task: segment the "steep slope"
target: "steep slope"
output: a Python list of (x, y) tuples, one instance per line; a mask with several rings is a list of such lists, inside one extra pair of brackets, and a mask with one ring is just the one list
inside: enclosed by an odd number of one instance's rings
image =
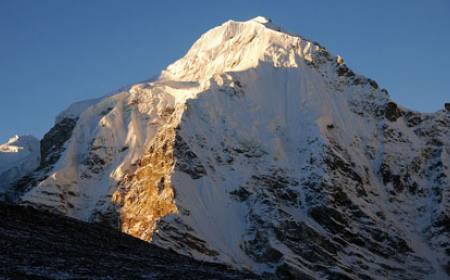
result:
[(387, 91), (379, 88), (376, 82), (350, 71), (340, 56), (334, 57), (318, 44), (281, 30), (262, 16), (245, 22), (230, 21), (205, 33), (182, 58), (163, 71), (157, 80), (135, 85), (117, 94), (70, 108), (60, 115), (54, 128), (44, 137), (40, 169), (15, 187), (22, 203), (53, 210), (82, 220), (101, 222), (114, 226), (129, 234), (198, 259), (225, 263), (282, 278), (375, 279), (444, 279), (449, 270), (449, 140), (450, 114), (446, 109), (429, 115), (404, 109), (390, 100)]
[(0, 212), (2, 219), (0, 226), (0, 279), (155, 279), (256, 279), (256, 276), (249, 273), (240, 273), (222, 265), (198, 262), (192, 259), (163, 249), (102, 226), (90, 224), (65, 217), (24, 207), (8, 205), (0, 203)]
[(0, 145), (0, 197), (9, 190), (10, 186), (17, 180), (33, 171), (39, 166), (40, 157), (39, 148), (39, 140), (31, 136), (20, 136), (16, 135), (8, 140), (6, 143)]

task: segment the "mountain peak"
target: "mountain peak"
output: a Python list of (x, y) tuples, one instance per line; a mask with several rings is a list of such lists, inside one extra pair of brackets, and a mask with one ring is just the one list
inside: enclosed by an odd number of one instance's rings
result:
[(257, 22), (262, 24), (266, 24), (271, 22), (271, 20), (263, 16), (258, 16), (249, 20), (250, 21)]
[(2, 144), (0, 144), (0, 152), (6, 152), (4, 153), (14, 152), (14, 153), (18, 152), (23, 149), (27, 149), (34, 148), (39, 141), (38, 139), (33, 136), (29, 135), (20, 136), (18, 135), (14, 135), (13, 137), (9, 138), (7, 142)]
[(184, 57), (171, 65), (162, 73), (161, 78), (165, 80), (181, 80), (185, 81), (202, 80), (209, 80), (213, 75), (228, 72), (242, 71), (257, 67), (260, 62), (267, 62), (276, 67), (298, 67), (301, 60), (312, 61), (312, 54), (322, 48), (314, 43), (292, 34), (272, 24), (270, 19), (260, 16), (246, 21), (235, 21), (231, 20), (204, 33), (193, 45)]

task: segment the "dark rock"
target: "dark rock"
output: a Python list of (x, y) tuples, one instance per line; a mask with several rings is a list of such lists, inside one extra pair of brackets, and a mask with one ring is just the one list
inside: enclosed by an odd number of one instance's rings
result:
[(347, 226), (347, 222), (343, 216), (340, 212), (333, 208), (322, 206), (318, 206), (310, 209), (309, 213), (312, 218), (332, 233), (340, 233), (344, 232)]
[(378, 84), (376, 83), (377, 82), (371, 79), (368, 79), (369, 84), (375, 89), (378, 89)]
[(239, 201), (246, 201), (251, 194), (251, 193), (244, 188), (242, 187), (240, 187), (240, 188), (229, 193)]
[(176, 164), (176, 168), (183, 172), (187, 173), (193, 179), (199, 179), (207, 174), (205, 169), (197, 155), (193, 152), (189, 146), (178, 133), (175, 140), (174, 149), (174, 155), (177, 159)]
[(348, 68), (345, 64), (340, 65), (337, 69), (337, 72), (338, 76), (343, 76), (347, 73), (349, 69)]
[(254, 184), (258, 184), (262, 186), (269, 187), (277, 189), (284, 189), (290, 186), (298, 186), (299, 184), (295, 179), (288, 176), (282, 171), (280, 170), (273, 170), (270, 174), (260, 175), (255, 175), (251, 176), (252, 183)]
[(28, 175), (21, 178), (15, 182), (7, 193), (5, 193), (3, 199), (0, 199), (0, 201), (5, 201), (13, 203), (16, 203), (19, 199), (20, 201), (20, 196), (31, 187), (35, 186), (38, 182), (46, 178), (38, 179), (30, 175)]
[(265, 233), (260, 230), (256, 231), (254, 239), (244, 242), (244, 249), (256, 262), (265, 263), (278, 263), (284, 255), (276, 249), (271, 246)]
[(361, 176), (356, 173), (353, 168), (352, 165), (346, 162), (340, 157), (334, 153), (332, 152), (328, 152), (326, 158), (325, 156), (324, 161), (330, 169), (338, 172), (346, 176), (361, 185), (362, 185), (363, 182)]
[(203, 240), (193, 235), (188, 233), (184, 233), (183, 236), (183, 243), (189, 247), (205, 255), (212, 256), (217, 256), (220, 254), (216, 251), (212, 250), (208, 248), (207, 243)]
[(403, 113), (398, 107), (396, 103), (392, 102), (388, 102), (385, 109), (385, 116), (388, 120), (393, 122), (403, 115)]
[(336, 272), (331, 272), (327, 278), (327, 280), (352, 280), (355, 278), (351, 277), (350, 277), (343, 273), (338, 272), (334, 271)]
[(400, 176), (398, 175), (393, 175), (392, 177), (392, 181), (394, 189), (397, 193), (399, 193), (403, 191), (405, 187), (402, 181)]
[(444, 269), (448, 276), (450, 277), (450, 262), (449, 260), (445, 266), (444, 264)]
[(382, 163), (380, 167), (379, 173), (382, 175), (383, 183), (384, 184), (392, 183), (394, 190), (398, 193), (402, 192), (406, 187), (406, 184), (402, 181), (404, 180), (401, 175), (396, 174), (392, 174), (390, 167), (386, 164)]
[(358, 77), (357, 77), (353, 80), (353, 84), (356, 85), (363, 85), (367, 84), (368, 81), (366, 81), (368, 80), (360, 76)]
[(48, 167), (52, 165), (58, 161), (61, 155), (64, 150), (64, 145), (67, 140), (71, 137), (73, 129), (74, 129), (77, 121), (76, 119), (64, 118), (54, 126), (45, 134), (43, 138), (40, 142), (40, 152), (41, 156), (40, 169)]
[(337, 67), (337, 72), (338, 76), (352, 77), (355, 76), (354, 72), (348, 68), (345, 64), (342, 64)]
[(240, 144), (242, 145), (231, 148), (232, 151), (238, 154), (243, 154), (245, 157), (250, 158), (258, 158), (266, 154), (266, 153), (257, 146), (248, 144)]
[(106, 115), (113, 110), (113, 107), (108, 107), (108, 108), (104, 110), (101, 112), (100, 111), (100, 116), (105, 116)]
[(103, 170), (103, 167), (106, 163), (106, 161), (97, 154), (92, 152), (91, 151), (88, 155), (88, 157), (84, 160), (83, 164), (87, 166), (93, 173), (98, 174)]
[(287, 221), (283, 221), (275, 230), (276, 236), (279, 241), (283, 243), (295, 253), (309, 262), (314, 262), (328, 264), (334, 263), (336, 261), (332, 256), (336, 255), (338, 249), (332, 242), (315, 230), (303, 222)]
[(436, 217), (433, 223), (433, 226), (436, 227), (440, 228), (443, 232), (449, 232), (450, 234), (450, 214), (445, 214), (443, 213)]
[(423, 118), (422, 118), (421, 114), (412, 112), (407, 112), (404, 116), (405, 119), (408, 126), (409, 127), (413, 127), (418, 125), (423, 122)]
[(444, 104), (446, 111), (450, 112), (450, 103), (445, 103), (445, 106)]
[(123, 146), (119, 151), (119, 152), (123, 152), (129, 149), (129, 147), (127, 146)]
[(163, 240), (165, 239), (164, 235), (168, 235), (174, 240), (179, 240), (177, 245), (181, 248), (190, 249), (197, 251), (201, 254), (212, 256), (217, 256), (220, 254), (218, 252), (209, 247), (207, 243), (196, 235), (191, 227), (185, 224), (179, 219), (175, 219), (175, 221), (168, 223), (162, 219), (157, 222), (157, 227), (159, 231), (154, 233), (159, 239)]
[(277, 267), (275, 274), (278, 278), (283, 280), (286, 279), (286, 280), (291, 279), (311, 280), (315, 280), (315, 278), (292, 266), (286, 263), (283, 263), (283, 264)]
[(269, 189), (267, 190), (271, 191), (278, 200), (291, 205), (296, 205), (298, 202), (298, 193), (288, 188), (280, 189), (275, 189)]

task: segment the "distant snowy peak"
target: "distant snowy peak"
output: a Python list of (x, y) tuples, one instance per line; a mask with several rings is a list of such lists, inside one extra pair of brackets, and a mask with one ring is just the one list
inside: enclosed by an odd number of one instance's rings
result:
[(0, 145), (0, 152), (5, 153), (14, 153), (19, 151), (22, 147), (19, 147), (14, 144), (18, 141), (19, 137), (20, 136), (16, 135), (10, 138), (9, 138), (7, 142)]
[(11, 183), (34, 170), (34, 169), (38, 167), (40, 158), (40, 153), (39, 140), (32, 136), (20, 136), (16, 135), (10, 138), (6, 143), (0, 145), (0, 193), (6, 190)]
[[(33, 136), (21, 136), (15, 135), (9, 139), (6, 143), (0, 145), (0, 157), (6, 158), (7, 157), (12, 157), (16, 158), (20, 157), (24, 155), (25, 156), (30, 154), (39, 153), (39, 140)], [(1, 164), (0, 162), (0, 166), (2, 166)]]

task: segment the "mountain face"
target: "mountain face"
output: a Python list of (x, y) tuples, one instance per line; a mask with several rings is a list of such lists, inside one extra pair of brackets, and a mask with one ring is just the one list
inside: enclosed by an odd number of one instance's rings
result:
[(284, 31), (262, 16), (245, 22), (229, 21), (203, 34), (185, 56), (162, 71), (158, 79), (138, 84), (108, 97), (75, 104), (59, 115), (55, 125), (42, 139), (40, 165), (33, 174), (17, 182), (12, 193), (19, 203), (47, 209), (85, 221), (104, 223), (131, 235), (196, 259), (228, 264), (240, 269), (249, 269), (265, 277), (310, 279), (445, 279), (450, 274), (450, 160), (450, 109), (445, 109), (428, 115), (398, 106), (376, 82), (350, 70), (341, 57), (332, 55), (320, 45)]
[(30, 173), (39, 166), (40, 157), (39, 140), (31, 136), (20, 136), (16, 135), (3, 144), (0, 144), (0, 199), (6, 193), (7, 193), (14, 182)]

